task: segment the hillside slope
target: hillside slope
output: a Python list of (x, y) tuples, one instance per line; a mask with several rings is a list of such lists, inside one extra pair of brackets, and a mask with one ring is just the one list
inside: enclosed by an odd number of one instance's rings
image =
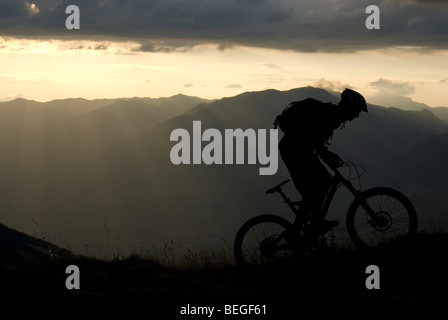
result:
[[(76, 303), (77, 309), (91, 306), (90, 312), (99, 310), (103, 314), (148, 310), (171, 319), (179, 317), (183, 307), (193, 307), (206, 306), (215, 308), (215, 318), (220, 316), (217, 310), (231, 304), (244, 304), (265, 305), (268, 318), (284, 315), (296, 316), (324, 301), (329, 308), (329, 314), (347, 313), (353, 305), (392, 303), (390, 307), (400, 306), (400, 313), (411, 310), (409, 304), (404, 311), (402, 302), (411, 301), (421, 307), (426, 307), (423, 302), (444, 300), (448, 286), (448, 278), (445, 271), (448, 266), (444, 254), (448, 248), (448, 238), (446, 234), (420, 234), (414, 241), (405, 243), (400, 241), (368, 251), (349, 250), (323, 251), (289, 263), (268, 265), (245, 269), (237, 267), (231, 259), (216, 259), (220, 252), (193, 252), (179, 259), (178, 265), (167, 265), (151, 257), (131, 256), (108, 261), (65, 254), (41, 260), (41, 252), (33, 251), (17, 260), (15, 256), (7, 256), (3, 253), (0, 260), (0, 279), (3, 291), (8, 293), (3, 302), (27, 300), (28, 306), (52, 303), (52, 311)], [(10, 251), (41, 241), (0, 226), (0, 238), (4, 240), (2, 248)], [(69, 265), (76, 265), (80, 271), (80, 290), (67, 290), (64, 283), (69, 276), (64, 269)], [(370, 264), (379, 267), (378, 290), (366, 289), (366, 281), (370, 274), (365, 271)], [(381, 314), (385, 310), (373, 308), (371, 312)]]

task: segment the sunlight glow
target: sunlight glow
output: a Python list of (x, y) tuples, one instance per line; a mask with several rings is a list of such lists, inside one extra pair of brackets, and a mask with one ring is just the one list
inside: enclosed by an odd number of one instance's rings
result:
[[(427, 52), (422, 48), (397, 47), (351, 53), (306, 53), (236, 46), (225, 50), (214, 44), (204, 45), (165, 52), (146, 52), (138, 50), (141, 46), (137, 42), (87, 41), (35, 40), (0, 37), (0, 59), (2, 66), (0, 101), (17, 96), (42, 101), (73, 97), (83, 97), (89, 99), (127, 97), (153, 97), (170, 96), (180, 93), (212, 99), (235, 95), (243, 92), (270, 89), (284, 90), (310, 85), (338, 91), (347, 85), (368, 95), (382, 92), (380, 88), (371, 85), (380, 79), (385, 79), (392, 84), (405, 83), (413, 88), (408, 96), (414, 100), (434, 106), (444, 106), (448, 100), (447, 78), (444, 72), (448, 67), (448, 51)], [(35, 6), (30, 5), (29, 9), (38, 10)]]

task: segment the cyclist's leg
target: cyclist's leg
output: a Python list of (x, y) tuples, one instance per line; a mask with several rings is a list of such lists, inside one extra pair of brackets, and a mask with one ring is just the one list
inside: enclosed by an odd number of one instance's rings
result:
[[(315, 161), (318, 160), (313, 152), (311, 148), (299, 148), (294, 144), (284, 138), (281, 142), (279, 147), (281, 156), (287, 168), (295, 187), (302, 196), (302, 203), (300, 207), (300, 211), (305, 214), (317, 213), (315, 212), (319, 210), (319, 199), (315, 199), (315, 191), (319, 188), (319, 184), (314, 183), (316, 167)], [(317, 168), (319, 171), (321, 168)], [(321, 193), (319, 189), (319, 194)]]
[(321, 213), (321, 208), (330, 187), (332, 177), (311, 148), (304, 145), (298, 145), (297, 141), (289, 139), (285, 135), (282, 139), (279, 145), (280, 154), (287, 168), (296, 188), (302, 196), (301, 212), (306, 212), (311, 215), (315, 225), (320, 224), (324, 218)]
[(312, 213), (311, 222), (310, 224), (312, 232), (318, 234), (325, 233), (340, 223), (337, 221), (329, 221), (325, 220), (325, 213), (321, 209), (324, 201), (327, 195), (331, 185), (332, 177), (325, 167), (315, 154), (314, 157), (308, 162), (310, 175), (307, 180), (308, 182), (307, 189), (304, 196), (311, 207)]
[(296, 188), (302, 196), (306, 190), (307, 180), (307, 168), (310, 157), (312, 154), (312, 150), (302, 149), (290, 140), (285, 136), (281, 141), (279, 145), (279, 149), (281, 157), (285, 164), (287, 168), (293, 182)]
[(304, 153), (300, 155), (300, 165), (301, 169), (299, 175), (297, 175), (301, 189), (300, 191), (303, 197), (303, 201), (306, 201), (310, 209), (312, 209), (314, 216), (324, 218), (320, 215), (321, 207), (331, 185), (332, 177), (325, 167), (321, 162), (316, 154), (311, 151), (310, 152)]

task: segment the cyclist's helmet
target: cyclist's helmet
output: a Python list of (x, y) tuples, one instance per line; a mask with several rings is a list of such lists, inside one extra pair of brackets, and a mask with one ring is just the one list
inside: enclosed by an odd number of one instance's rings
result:
[(345, 89), (342, 93), (341, 95), (341, 99), (340, 104), (341, 105), (345, 107), (353, 108), (358, 109), (360, 113), (361, 111), (368, 112), (366, 101), (364, 97), (359, 93), (353, 90), (349, 89)]

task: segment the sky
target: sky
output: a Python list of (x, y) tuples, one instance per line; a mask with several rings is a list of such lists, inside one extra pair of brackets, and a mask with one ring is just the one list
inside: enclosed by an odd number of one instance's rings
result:
[[(243, 92), (269, 89), (286, 90), (309, 85), (339, 91), (348, 86), (368, 97), (377, 94), (394, 94), (406, 96), (434, 107), (448, 105), (448, 1), (442, 0), (162, 0), (28, 0), (0, 0), (0, 102), (20, 97), (40, 101), (80, 97), (88, 99), (130, 97), (164, 97), (180, 93), (210, 99), (232, 96)], [(68, 5), (78, 5), (80, 12), (80, 29), (67, 30), (65, 22), (70, 15), (65, 12)], [(365, 11), (369, 5), (377, 5), (380, 11), (380, 29), (367, 30), (366, 19), (371, 15)]]

